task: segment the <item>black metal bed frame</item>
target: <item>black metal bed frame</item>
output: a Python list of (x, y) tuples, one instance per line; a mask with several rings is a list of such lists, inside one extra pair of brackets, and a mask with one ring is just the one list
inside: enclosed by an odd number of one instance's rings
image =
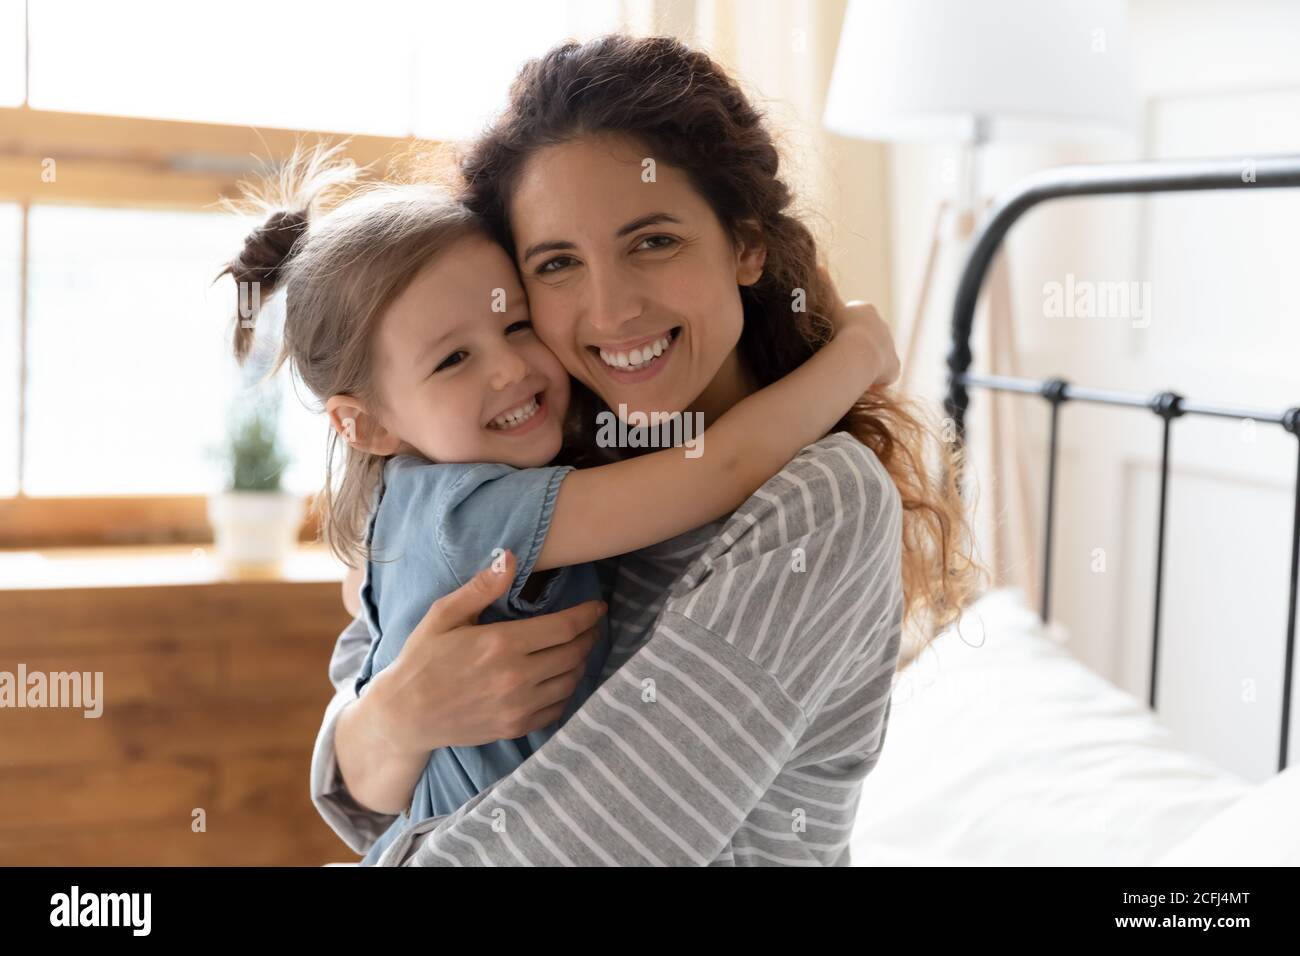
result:
[[(1049, 621), (1053, 528), (1059, 407), (1069, 401), (1151, 410), (1163, 422), (1149, 703), (1155, 710), (1163, 580), (1171, 429), (1174, 420), (1185, 415), (1199, 415), (1276, 424), (1300, 440), (1300, 407), (1292, 407), (1280, 412), (1191, 401), (1172, 391), (1149, 394), (1083, 388), (1060, 378), (1038, 380), (972, 373), (970, 338), (978, 297), (991, 262), (1011, 226), (1033, 207), (1052, 199), (1087, 196), (1241, 189), (1300, 187), (1300, 156), (1273, 156), (1264, 158), (1120, 163), (1056, 168), (1028, 178), (1001, 197), (980, 222), (958, 286), (952, 317), (952, 344), (947, 360), (949, 371), (945, 411), (955, 424), (957, 440), (964, 443), (969, 387), (1040, 396), (1048, 402), (1050, 413), (1044, 550), (1043, 554), (1041, 620)], [(1300, 575), (1300, 460), (1298, 456), (1293, 521), (1278, 770), (1286, 769), (1297, 617), (1297, 582)], [(1253, 167), (1253, 180), (1244, 172)]]

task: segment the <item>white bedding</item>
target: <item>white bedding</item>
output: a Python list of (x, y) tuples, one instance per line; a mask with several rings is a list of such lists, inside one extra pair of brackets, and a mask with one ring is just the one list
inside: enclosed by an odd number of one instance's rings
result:
[(886, 741), (879, 762), (865, 781), (851, 848), (854, 865), (1142, 865), (1156, 863), (1210, 820), (1258, 789), (1247, 781), (1175, 746), (1144, 704), (1116, 688), (1076, 660), (1024, 605), (1019, 591), (999, 590), (982, 597), (964, 616), (961, 633), (948, 631), (897, 677)]

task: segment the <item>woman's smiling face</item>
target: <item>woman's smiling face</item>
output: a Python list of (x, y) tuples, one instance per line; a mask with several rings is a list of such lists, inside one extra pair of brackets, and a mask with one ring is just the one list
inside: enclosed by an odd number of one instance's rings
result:
[(509, 209), (512, 233), (536, 331), (572, 374), (599, 395), (612, 410), (670, 413), (696, 409), (711, 419), (750, 391), (735, 350), (744, 320), (738, 285), (756, 282), (762, 271), (763, 247), (735, 242), (682, 170), (660, 163), (645, 163), (654, 157), (630, 138), (598, 134), (536, 151), (523, 166)]

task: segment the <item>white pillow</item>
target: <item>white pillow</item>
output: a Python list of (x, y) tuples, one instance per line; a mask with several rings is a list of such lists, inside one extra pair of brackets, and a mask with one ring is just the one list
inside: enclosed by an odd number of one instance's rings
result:
[(854, 865), (945, 862), (984, 865), (1142, 865), (1152, 862), (1252, 789), (1245, 780), (1173, 745), (1168, 731), (1154, 720), (1147, 707), (1088, 669), (1062, 646), (1058, 629), (1046, 633), (1018, 590), (1003, 589), (986, 594), (964, 616), (960, 630), (949, 630), (897, 677), (883, 753), (865, 781), (850, 851)]
[(1300, 866), (1300, 766), (1294, 766), (1258, 786), (1251, 792), (1209, 820), (1156, 862), (1160, 866)]

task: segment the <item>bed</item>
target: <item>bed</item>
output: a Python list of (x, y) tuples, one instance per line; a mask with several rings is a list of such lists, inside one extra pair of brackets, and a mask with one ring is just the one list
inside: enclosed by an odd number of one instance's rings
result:
[[(1257, 158), (1258, 180), (1246, 183), (1241, 159), (1117, 164), (1063, 168), (1034, 176), (1004, 196), (979, 225), (958, 289), (954, 306), (946, 409), (962, 442), (969, 388), (981, 388), (1038, 397), (1048, 403), (1050, 414), (1044, 554), (1040, 608), (1030, 610), (1020, 590), (1000, 589), (986, 594), (896, 677), (888, 734), (879, 761), (864, 783), (851, 842), (853, 865), (1010, 865), (1161, 866), (1300, 865), (1300, 767), (1287, 767), (1300, 553), (1300, 461), (1292, 526), (1291, 561), (1277, 775), (1256, 784), (1177, 747), (1159, 721), (1156, 694), (1170, 430), (1183, 415), (1204, 415), (1276, 424), (1300, 439), (1300, 408), (1275, 411), (1194, 403), (1173, 392), (1145, 395), (1083, 388), (1057, 378), (1040, 381), (972, 374), (970, 340), (976, 302), (993, 255), (1016, 219), (1041, 202), (1062, 197), (1131, 193), (1300, 187), (1300, 156)], [(1104, 404), (1154, 413), (1163, 420), (1150, 687), (1146, 702), (1118, 689), (1069, 654), (1066, 633), (1050, 616), (1052, 519), (1054, 514), (1058, 409), (1067, 400)]]
[(1018, 590), (1002, 589), (986, 594), (965, 614), (959, 630), (949, 629), (896, 678), (888, 732), (880, 760), (864, 782), (850, 853), (854, 865), (1300, 865), (1300, 767), (1293, 767), (1259, 785), (1178, 748), (1146, 703), (1113, 686), (1070, 655), (1059, 626), (1045, 627)]

